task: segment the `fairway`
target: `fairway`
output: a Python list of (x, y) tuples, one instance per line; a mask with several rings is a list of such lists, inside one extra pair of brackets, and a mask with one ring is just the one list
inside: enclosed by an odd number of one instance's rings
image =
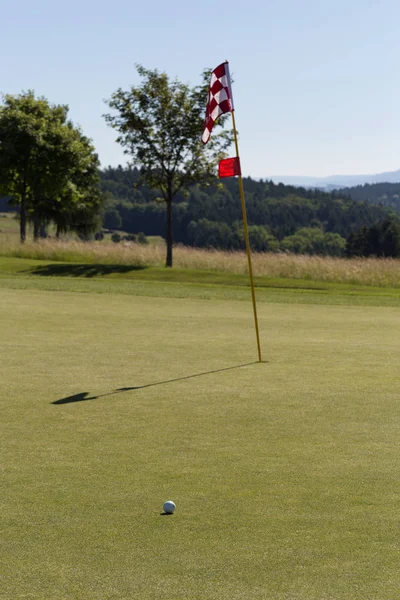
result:
[[(399, 307), (304, 304), (264, 301), (258, 306), (264, 364), (258, 364), (250, 302), (228, 299), (172, 298), (95, 292), (96, 281), (85, 281), (85, 292), (0, 288), (0, 328), (2, 335), (0, 374), (1, 445), (0, 544), (0, 600), (103, 600), (107, 599), (214, 600), (264, 599), (285, 600), (393, 600), (400, 596), (399, 550), (400, 410), (399, 376), (400, 314)], [(161, 516), (163, 501), (171, 499), (178, 505), (174, 516)]]

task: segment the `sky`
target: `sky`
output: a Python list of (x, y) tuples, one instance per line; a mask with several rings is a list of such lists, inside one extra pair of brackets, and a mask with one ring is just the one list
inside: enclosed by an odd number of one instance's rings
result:
[(0, 0), (0, 92), (14, 94), (31, 89), (51, 102), (69, 105), (71, 118), (95, 144), (102, 166), (124, 164), (129, 160), (115, 141), (116, 132), (107, 125), (103, 117), (108, 110), (105, 100), (119, 88), (125, 89), (140, 82), (134, 64), (158, 70), (191, 85), (199, 85), (203, 68), (214, 68), (227, 58), (234, 81), (233, 92), (243, 174), (257, 178), (275, 175), (298, 175), (367, 174), (400, 169), (400, 38), (399, 33), (400, 3), (396, 0), (232, 0), (225, 2), (178, 0), (143, 2), (128, 0), (70, 0), (62, 3), (55, 0), (22, 0), (13, 3)]

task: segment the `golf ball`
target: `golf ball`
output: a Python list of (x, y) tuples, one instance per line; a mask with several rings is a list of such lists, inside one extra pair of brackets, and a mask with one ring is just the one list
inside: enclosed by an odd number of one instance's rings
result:
[(169, 500), (165, 502), (163, 506), (163, 509), (165, 513), (170, 514), (174, 513), (176, 506), (174, 502)]

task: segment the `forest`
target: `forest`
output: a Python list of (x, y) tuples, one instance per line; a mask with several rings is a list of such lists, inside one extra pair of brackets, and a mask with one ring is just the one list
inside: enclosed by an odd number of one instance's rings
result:
[[(279, 184), (266, 180), (257, 181), (248, 177), (244, 181), (251, 247), (255, 251), (284, 251), (300, 254), (310, 254), (336, 256), (367, 256), (371, 255), (400, 256), (400, 184), (383, 183), (359, 186), (329, 193), (316, 189), (309, 189)], [(179, 193), (173, 204), (173, 238), (175, 243), (204, 248), (239, 250), (245, 247), (238, 183), (233, 179), (216, 180), (209, 186), (192, 185), (188, 191)], [(140, 171), (136, 168), (119, 166), (106, 168), (99, 171), (103, 201), (102, 228), (119, 232), (165, 237), (166, 219), (165, 203), (155, 190), (140, 183)], [(9, 198), (1, 197), (0, 202), (0, 212), (16, 211)], [(122, 239), (116, 234), (114, 240)]]
[(400, 212), (400, 183), (378, 183), (374, 184), (366, 184), (348, 188), (343, 188), (338, 192), (334, 192), (340, 195), (349, 195), (353, 200), (360, 201), (366, 201), (374, 204), (378, 204), (395, 210)]
[[(348, 191), (329, 193), (323, 191), (276, 184), (267, 180), (256, 181), (245, 177), (244, 181), (251, 247), (256, 251), (286, 251), (297, 253), (342, 256), (346, 254), (346, 244), (348, 237), (362, 228), (368, 228), (388, 218), (395, 218), (396, 212), (394, 207), (375, 202), (371, 199), (353, 198)], [(227, 249), (243, 249), (245, 245), (238, 185), (237, 180), (233, 179), (216, 180), (209, 186), (194, 185), (185, 193), (178, 194), (173, 207), (173, 242), (191, 246)], [(116, 168), (109, 167), (100, 171), (101, 185), (105, 200), (103, 226), (108, 229), (122, 230), (131, 233), (142, 232), (146, 235), (165, 236), (165, 205), (157, 192), (139, 183), (140, 173), (138, 169), (120, 166)]]

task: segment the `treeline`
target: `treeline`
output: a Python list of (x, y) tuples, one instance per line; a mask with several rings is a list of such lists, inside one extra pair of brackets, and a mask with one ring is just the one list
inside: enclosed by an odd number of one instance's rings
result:
[[(300, 254), (311, 254), (337, 256), (400, 256), (400, 225), (396, 208), (400, 211), (400, 184), (378, 184), (359, 186), (330, 193), (246, 178), (244, 182), (251, 247), (256, 251), (285, 251)], [(188, 192), (178, 194), (173, 206), (173, 236), (175, 242), (197, 247), (236, 250), (245, 248), (240, 199), (237, 181), (233, 179), (217, 180), (208, 187), (192, 186)], [(109, 167), (99, 172), (104, 206), (101, 218), (103, 228), (127, 233), (131, 240), (135, 234), (165, 237), (166, 221), (165, 202), (155, 190), (139, 183), (140, 173), (138, 169), (120, 166), (116, 168)], [(0, 213), (16, 209), (4, 196), (0, 201)], [(98, 231), (95, 239), (100, 239), (102, 234)]]
[[(349, 236), (364, 227), (368, 228), (392, 214), (388, 207), (352, 199), (348, 193), (340, 195), (279, 184), (275, 184), (271, 181), (256, 181), (246, 177), (244, 181), (251, 247), (257, 251), (276, 251), (280, 250), (301, 253), (340, 256), (346, 255), (346, 242)], [(245, 248), (238, 184), (234, 179), (227, 179), (206, 187), (193, 186), (186, 194), (179, 194), (174, 202), (173, 233), (174, 242), (192, 246), (237, 250)], [(139, 171), (133, 168), (109, 167), (101, 172), (101, 186), (106, 198), (106, 207), (103, 220), (104, 227), (123, 230), (132, 233), (143, 232), (147, 235), (165, 236), (165, 205), (156, 192), (139, 184)]]
[(334, 194), (343, 195), (347, 195), (354, 200), (361, 202), (367, 201), (367, 202), (384, 206), (400, 212), (400, 183), (378, 183), (374, 184), (366, 184), (348, 188), (344, 188)]
[(349, 235), (346, 247), (346, 254), (350, 257), (356, 256), (363, 257), (371, 256), (400, 258), (400, 219), (391, 217), (393, 218), (388, 218), (369, 227), (364, 226), (355, 232)]

